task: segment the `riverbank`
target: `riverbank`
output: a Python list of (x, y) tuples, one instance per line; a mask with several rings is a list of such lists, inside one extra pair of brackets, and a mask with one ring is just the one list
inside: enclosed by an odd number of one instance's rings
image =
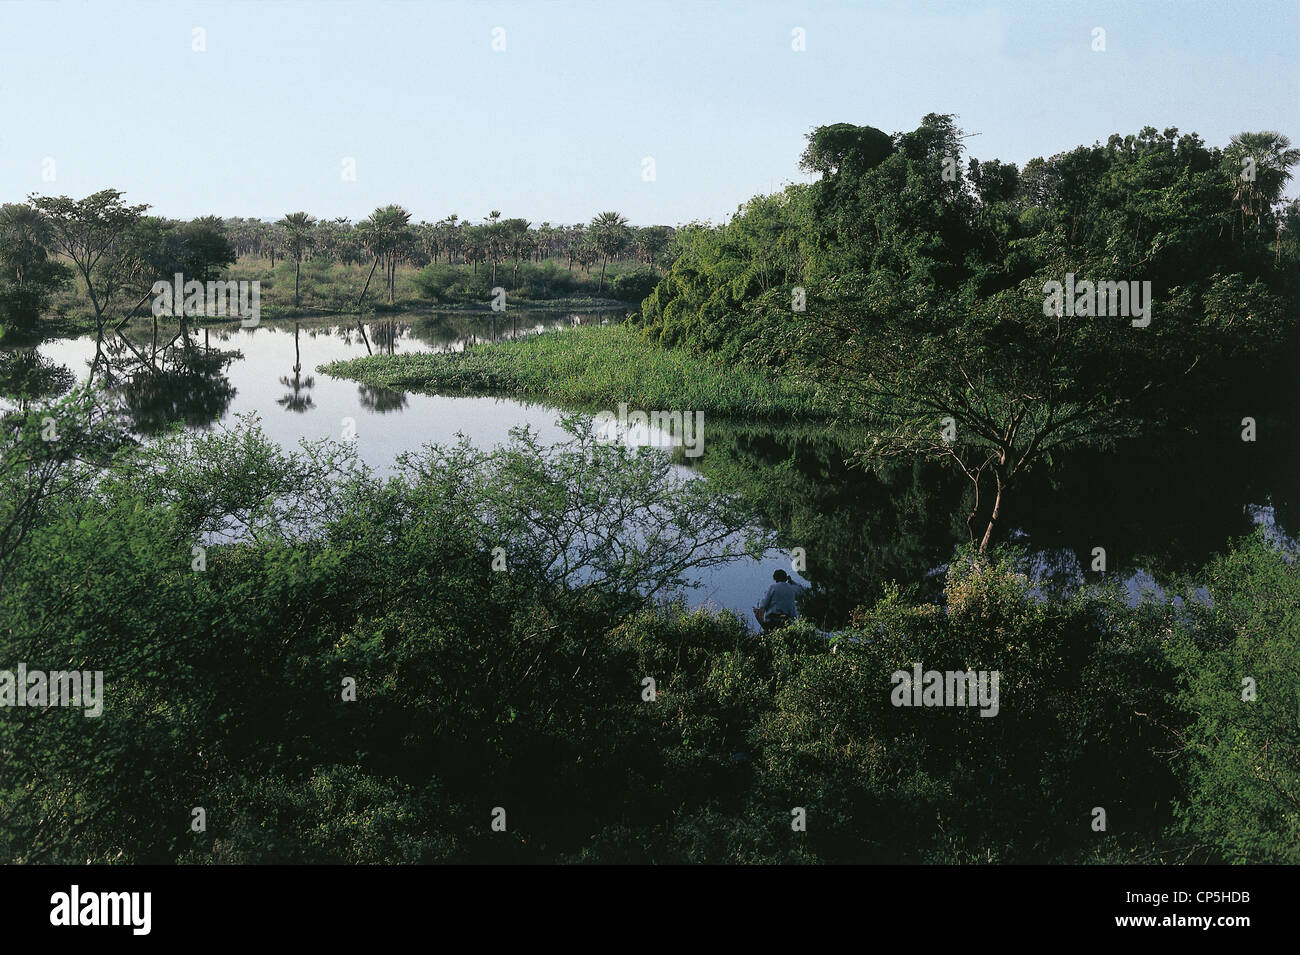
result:
[(814, 382), (730, 364), (649, 343), (636, 332), (620, 325), (581, 328), (476, 347), (455, 353), (382, 355), (320, 365), (319, 372), (393, 390), (533, 397), (563, 405), (613, 409), (623, 401), (633, 408), (698, 411), (722, 416), (782, 420), (821, 420), (831, 416), (831, 403)]
[[(518, 274), (504, 268), (494, 280), (488, 267), (437, 265), (419, 269), (405, 264), (398, 267), (394, 285), (394, 302), (387, 302), (387, 291), (376, 284), (372, 275), (367, 287), (368, 266), (315, 261), (303, 262), (301, 276), (295, 276), (295, 263), (280, 260), (273, 267), (267, 260), (246, 256), (228, 269), (223, 280), (259, 282), (261, 320), (365, 316), (398, 317), (440, 312), (491, 313), (494, 287), (504, 287), (509, 308), (541, 312), (589, 312), (636, 309), (641, 295), (619, 297), (610, 293), (616, 281), (637, 270), (629, 263), (614, 263), (603, 286), (594, 278), (549, 259), (545, 264), (524, 264)], [(83, 283), (70, 281), (55, 294), (39, 325), (25, 333), (28, 340), (96, 333), (94, 311)], [(109, 309), (109, 328), (116, 326), (133, 302)], [(190, 324), (211, 326), (231, 323), (231, 319), (191, 316)], [(131, 323), (150, 320), (150, 306), (146, 300)]]
[[(441, 314), (495, 315), (489, 303), (455, 303), (432, 305), (428, 302), (413, 301), (390, 305), (372, 305), (360, 311), (354, 308), (303, 307), (263, 305), (259, 322), (298, 320), (402, 318), (413, 319)], [(96, 333), (97, 327), (91, 311), (47, 315), (37, 327), (26, 332), (12, 331), (4, 340), (6, 345), (29, 345), (56, 338), (67, 338)], [(592, 314), (627, 308), (627, 302), (579, 295), (575, 297), (532, 301), (523, 299), (511, 299), (511, 308), (532, 313), (555, 314)], [(242, 320), (238, 318), (194, 315), (186, 317), (188, 324), (193, 328), (229, 326), (240, 327)], [(152, 316), (146, 311), (131, 318), (125, 327), (151, 327)], [(179, 330), (180, 322), (171, 317), (160, 319), (158, 327)], [(108, 331), (117, 328), (120, 318), (107, 323)]]

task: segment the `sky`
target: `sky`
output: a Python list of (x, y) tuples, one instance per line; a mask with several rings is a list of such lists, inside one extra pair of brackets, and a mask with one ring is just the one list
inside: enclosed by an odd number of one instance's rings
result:
[(491, 211), (552, 224), (586, 221), (602, 210), (617, 210), (639, 225), (725, 219), (746, 199), (807, 178), (797, 168), (807, 132), (819, 125), (848, 121), (894, 132), (915, 129), (927, 112), (956, 113), (971, 155), (1020, 163), (1151, 126), (1195, 132), (1219, 147), (1240, 131), (1273, 129), (1300, 143), (1300, 0), (1103, 0), (764, 2), (605, 0), (506, 2), (80, 2), (0, 0), (0, 201), (20, 201), (32, 192), (79, 197), (112, 186), (162, 216), (237, 215), (274, 219), (300, 209), (322, 218), (360, 218), (393, 201), (431, 222), (452, 213), (479, 222)]

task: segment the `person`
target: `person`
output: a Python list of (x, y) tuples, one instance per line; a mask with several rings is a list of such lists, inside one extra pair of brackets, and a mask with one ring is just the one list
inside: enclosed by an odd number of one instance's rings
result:
[(762, 601), (754, 610), (755, 617), (765, 633), (770, 632), (791, 622), (798, 617), (797, 596), (804, 588), (790, 579), (785, 570), (777, 569), (773, 575), (774, 583), (769, 587)]

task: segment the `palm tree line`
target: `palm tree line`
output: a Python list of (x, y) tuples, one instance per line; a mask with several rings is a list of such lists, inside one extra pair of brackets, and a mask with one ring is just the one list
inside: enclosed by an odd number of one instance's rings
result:
[(300, 305), (300, 268), (305, 259), (321, 259), (347, 265), (371, 265), (360, 301), (364, 300), (376, 272), (383, 266), (382, 283), (391, 304), (395, 298), (396, 270), (400, 263), (466, 265), (477, 275), (479, 267), (490, 268), (494, 286), (502, 267), (509, 263), (513, 282), (517, 285), (521, 264), (564, 259), (570, 272), (577, 266), (587, 275), (599, 263), (599, 290), (603, 290), (610, 261), (634, 260), (652, 268), (665, 266), (675, 229), (668, 226), (633, 227), (625, 216), (613, 211), (600, 212), (589, 223), (569, 225), (535, 224), (523, 218), (503, 218), (499, 210), (491, 210), (481, 223), (473, 224), (454, 213), (436, 222), (411, 223), (411, 212), (398, 205), (383, 206), (355, 225), (347, 218), (319, 219), (302, 211), (290, 213), (276, 223), (248, 217), (223, 220), (231, 244), (237, 255), (269, 258), (273, 268), (278, 258), (295, 262), (295, 305)]

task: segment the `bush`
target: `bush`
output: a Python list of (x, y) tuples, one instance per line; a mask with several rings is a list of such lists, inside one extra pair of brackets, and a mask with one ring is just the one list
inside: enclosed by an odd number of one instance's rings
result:
[(659, 282), (659, 276), (656, 271), (648, 267), (643, 267), (618, 275), (610, 285), (612, 295), (619, 300), (639, 303), (653, 291)]
[[(1300, 682), (1295, 661), (1300, 660), (1300, 567), (1260, 535), (1211, 565), (1206, 574), (1210, 604), (1194, 604), (1193, 620), (1181, 626), (1176, 654), (1183, 677), (1182, 705), (1194, 718), (1182, 749), (1182, 765), (1188, 781), (1188, 795), (1179, 809), (1182, 832), (1211, 853), (1210, 861), (1300, 864)], [(1245, 679), (1252, 681), (1252, 692), (1246, 692)]]
[[(1207, 569), (1208, 606), (1128, 605), (1117, 591), (1040, 597), (1016, 554), (955, 556), (940, 603), (920, 601), (892, 587), (832, 642), (805, 622), (755, 636), (732, 614), (654, 606), (641, 595), (655, 573), (668, 574), (699, 546), (669, 539), (667, 527), (720, 540), (747, 520), (699, 481), (678, 487), (669, 461), (587, 441), (570, 454), (522, 436), (495, 454), (463, 445), (408, 457), (384, 480), (350, 467), (348, 452), (325, 443), (286, 456), (257, 428), (166, 436), (141, 447), (86, 394), (59, 405), (60, 442), (40, 439), (41, 409), (5, 420), (0, 499), (21, 536), (0, 536), (0, 659), (41, 671), (69, 667), (105, 671), (102, 720), (63, 707), (11, 709), (0, 722), (0, 862), (1066, 862), (1152, 859), (1299, 862), (1300, 737), (1294, 662), (1300, 654), (1300, 577), (1294, 564), (1260, 540), (1241, 547)], [(984, 718), (977, 707), (896, 707), (892, 674), (922, 669), (999, 671), (998, 715)], [(611, 502), (652, 498), (673, 510), (627, 561), (612, 558), (601, 542), (635, 536), (590, 517), (621, 512)], [(192, 569), (192, 543), (230, 526), (254, 529), (244, 543), (211, 546), (203, 572)], [(186, 806), (208, 807), (207, 833), (191, 833)], [(496, 542), (507, 543), (509, 573), (493, 572)], [(32, 491), (30, 466), (48, 470), (45, 494)], [(506, 832), (489, 830), (492, 807), (507, 808)], [(557, 569), (557, 547), (591, 573)], [(791, 807), (807, 810), (807, 832), (791, 831)], [(1241, 701), (1242, 677), (1257, 679), (1259, 699)], [(1090, 828), (1095, 806), (1108, 812), (1106, 832)], [(563, 529), (590, 537), (581, 554)], [(580, 505), (558, 490), (585, 488)]]

